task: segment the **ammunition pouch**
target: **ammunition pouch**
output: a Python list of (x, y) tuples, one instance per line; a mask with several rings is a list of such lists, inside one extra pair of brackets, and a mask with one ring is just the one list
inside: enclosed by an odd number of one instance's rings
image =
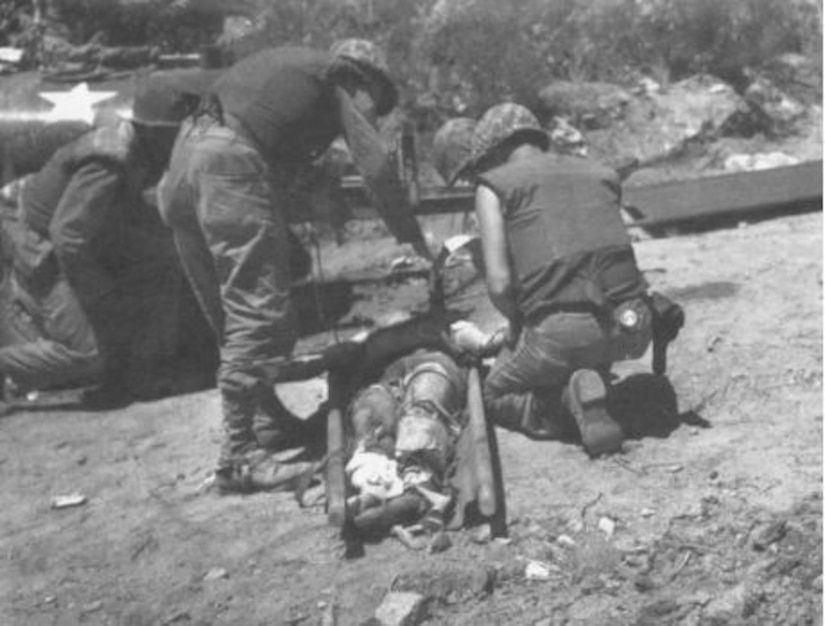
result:
[(667, 363), (667, 345), (676, 338), (685, 321), (685, 315), (682, 307), (668, 298), (657, 292), (651, 292), (647, 298), (653, 315), (652, 329), (653, 333), (653, 352), (652, 369), (654, 374), (661, 375), (665, 374)]
[(609, 322), (611, 330), (610, 353), (610, 361), (617, 361), (638, 359), (646, 352), (652, 338), (653, 316), (652, 310), (646, 298), (638, 297), (624, 301), (610, 308), (610, 318)]

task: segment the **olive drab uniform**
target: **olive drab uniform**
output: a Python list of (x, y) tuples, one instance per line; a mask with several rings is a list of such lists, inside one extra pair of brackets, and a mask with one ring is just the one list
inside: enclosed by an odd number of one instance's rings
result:
[[(620, 184), (617, 175), (610, 169), (582, 158), (544, 153), (539, 156), (512, 162), (480, 174), (479, 181), (494, 191), (500, 200), (516, 290), (517, 304), (524, 330), (515, 349), (501, 353), (484, 385), (485, 401), (496, 421), (536, 436), (553, 437), (569, 435), (571, 423), (565, 420), (559, 404), (561, 390), (574, 370), (586, 368), (607, 372), (615, 359), (640, 357), (650, 341), (650, 314), (644, 301), (647, 285), (637, 266), (630, 241), (619, 212)], [(631, 342), (624, 341), (615, 316), (631, 317), (627, 310), (640, 317)]]
[(4, 321), (0, 327), (0, 374), (9, 377), (19, 388), (28, 389), (91, 384), (102, 375), (103, 365), (91, 326), (66, 279), (59, 272), (50, 242), (26, 225), (19, 199), (20, 192), (27, 179), (22, 178), (0, 189), (0, 251), (2, 255), (2, 278), (0, 282), (0, 317)]
[[(218, 373), (226, 432), (218, 469), (228, 469), (262, 443), (253, 431), (253, 422), (277, 378), (280, 365), (291, 352), (296, 340), (296, 324), (290, 302), (287, 217), (290, 207), (290, 183), (296, 170), (303, 168), (324, 151), (337, 136), (343, 135), (365, 180), (375, 192), (391, 230), (398, 233), (387, 213), (412, 223), (415, 236), (421, 237), (412, 215), (404, 215), (405, 197), (375, 130), (331, 75), (340, 60), (325, 52), (301, 48), (275, 48), (252, 55), (230, 68), (214, 85), (199, 111), (184, 123), (173, 150), (170, 167), (158, 190), (163, 219), (173, 230), (179, 254), (192, 287), (220, 343), (221, 365)], [(287, 415), (270, 415), (273, 431), (286, 427)]]
[(183, 277), (176, 260), (172, 242), (156, 211), (144, 204), (142, 193), (149, 165), (136, 140), (133, 125), (125, 121), (115, 126), (99, 128), (60, 148), (41, 171), (24, 179), (15, 200), (14, 238), (20, 244), (11, 275), (18, 311), (21, 305), (41, 337), (33, 342), (17, 342), (2, 349), (0, 371), (23, 384), (39, 387), (65, 383), (76, 376), (100, 375), (103, 365), (104, 383), (140, 386), (146, 375), (151, 375), (159, 363), (172, 356), (177, 349), (178, 307)]

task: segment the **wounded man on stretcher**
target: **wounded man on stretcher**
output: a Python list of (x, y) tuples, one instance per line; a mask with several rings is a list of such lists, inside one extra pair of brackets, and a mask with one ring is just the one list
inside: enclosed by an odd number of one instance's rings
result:
[[(425, 315), (373, 332), (362, 342), (346, 341), (327, 348), (321, 355), (292, 361), (283, 372), (286, 379), (299, 380), (316, 376), (323, 371), (328, 371), (330, 406), (344, 410), (342, 449), (328, 448), (328, 461), (341, 460), (346, 516), (349, 526), (364, 536), (396, 535), (410, 547), (440, 533), (444, 526), (460, 528), (480, 488), (477, 448), (481, 440), (489, 459), (486, 436), (478, 438), (478, 417), (464, 409), (468, 404), (468, 376), (474, 361), (451, 341), (451, 325), (442, 315)], [(327, 500), (333, 497), (334, 484), (327, 483)], [(476, 377), (477, 406), (481, 399)], [(483, 423), (483, 412), (477, 411)]]
[(464, 408), (467, 392), (467, 370), (442, 351), (420, 349), (391, 363), (378, 381), (357, 393), (348, 410), (347, 417), (352, 436), (346, 469), (347, 482), (350, 494), (347, 500), (347, 510), (357, 529), (369, 533), (392, 531), (426, 536), (435, 534), (443, 528), (446, 514), (453, 503), (453, 490), (447, 481), (456, 461), (456, 446), (467, 420)]

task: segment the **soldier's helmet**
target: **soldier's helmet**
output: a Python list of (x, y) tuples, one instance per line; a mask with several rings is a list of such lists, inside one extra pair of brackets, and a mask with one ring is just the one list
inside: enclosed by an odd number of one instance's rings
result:
[(486, 111), (476, 126), (473, 136), (471, 150), (471, 166), (477, 171), (484, 168), (484, 164), (503, 143), (517, 137), (534, 142), (545, 150), (549, 148), (549, 138), (547, 134), (542, 128), (534, 114), (524, 106), (514, 103), (503, 103), (492, 107)]
[(434, 137), (433, 142), (434, 166), (441, 177), (449, 185), (453, 185), (470, 159), (473, 134), (477, 121), (468, 117), (459, 117), (448, 120), (439, 128)]
[(351, 62), (360, 70), (366, 74), (377, 89), (377, 93), (374, 94), (377, 115), (387, 115), (398, 103), (398, 92), (391, 78), (386, 59), (381, 49), (371, 41), (357, 38), (349, 38), (334, 43), (329, 51), (333, 57), (347, 60)]
[(205, 93), (220, 73), (216, 71), (199, 71), (177, 75), (152, 76), (140, 83), (136, 91), (129, 120), (134, 123), (152, 127), (176, 127), (196, 108), (201, 96)]

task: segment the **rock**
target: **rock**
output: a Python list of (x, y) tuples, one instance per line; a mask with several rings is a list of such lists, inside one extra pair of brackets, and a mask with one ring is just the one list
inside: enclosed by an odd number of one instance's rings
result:
[(85, 504), (87, 500), (86, 496), (78, 492), (75, 492), (70, 494), (55, 496), (52, 500), (51, 506), (55, 509), (62, 509), (80, 506)]
[(681, 598), (680, 601), (683, 604), (687, 604), (698, 605), (704, 607), (712, 600), (712, 596), (708, 593), (703, 591), (697, 591)]
[(750, 540), (752, 549), (759, 551), (763, 551), (773, 544), (781, 540), (785, 535), (787, 531), (787, 524), (785, 520), (781, 520), (758, 526), (751, 534)]
[(616, 522), (612, 519), (608, 517), (603, 517), (599, 519), (598, 526), (599, 530), (603, 532), (607, 538), (611, 538), (615, 532)]
[(660, 93), (662, 88), (659, 82), (649, 77), (643, 76), (637, 81), (637, 85), (633, 90), (633, 94), (646, 95)]
[(550, 579), (551, 575), (551, 567), (549, 564), (532, 560), (527, 563), (525, 570), (525, 578), (529, 581), (546, 581)]
[(450, 605), (485, 596), (492, 592), (496, 581), (496, 573), (494, 568), (456, 562), (436, 562), (430, 561), (419, 569), (404, 572), (398, 576), (392, 591), (404, 591), (417, 593), (433, 601)]
[(728, 624), (735, 623), (745, 616), (750, 596), (748, 587), (745, 583), (741, 583), (718, 595), (708, 603), (704, 610), (703, 615), (708, 624), (723, 626)]
[(794, 125), (806, 115), (807, 109), (802, 104), (779, 89), (772, 81), (765, 77), (759, 75), (744, 92), (743, 97), (756, 114), (756, 120), (759, 125), (758, 130), (776, 134), (787, 134), (793, 131)]
[(755, 171), (769, 169), (777, 167), (792, 165), (799, 163), (799, 159), (787, 155), (781, 152), (772, 152), (770, 153), (746, 154), (735, 154), (726, 158), (724, 162), (724, 170), (732, 172)]
[(626, 106), (632, 100), (632, 96), (619, 86), (608, 83), (592, 82), (577, 82), (557, 81), (541, 90), (539, 96), (542, 112), (549, 116), (562, 117), (578, 127), (586, 129), (606, 128), (622, 117)]
[(664, 598), (652, 602), (642, 607), (635, 622), (640, 626), (656, 625), (675, 622), (671, 619), (674, 613), (680, 610), (680, 605), (676, 600), (669, 598)]
[(206, 583), (207, 582), (213, 581), (221, 579), (225, 579), (229, 577), (228, 571), (225, 568), (216, 567), (209, 570), (203, 579)]
[(426, 598), (418, 593), (408, 592), (390, 592), (385, 597), (381, 604), (375, 611), (375, 617), (376, 623), (382, 626), (414, 626), (422, 622), (426, 617)]
[(571, 548), (576, 546), (576, 542), (570, 537), (568, 535), (562, 534), (556, 539), (556, 543), (562, 546), (566, 547)]
[(321, 626), (338, 626), (338, 610), (335, 601), (319, 603), (319, 609), (321, 613)]
[(101, 610), (103, 607), (103, 602), (99, 600), (92, 602), (85, 605), (81, 608), (81, 612), (84, 614), (92, 613)]
[(698, 140), (702, 141), (726, 134), (735, 134), (748, 119), (750, 107), (728, 84), (708, 75), (698, 75), (672, 85), (666, 90), (633, 97), (624, 108), (622, 118), (614, 121), (609, 128), (584, 129), (589, 155), (614, 167), (636, 160), (642, 163), (656, 163), (685, 153)]
[(473, 531), (471, 536), (471, 540), (475, 543), (480, 544), (485, 544), (489, 543), (492, 539), (492, 530), (490, 524), (483, 524)]

